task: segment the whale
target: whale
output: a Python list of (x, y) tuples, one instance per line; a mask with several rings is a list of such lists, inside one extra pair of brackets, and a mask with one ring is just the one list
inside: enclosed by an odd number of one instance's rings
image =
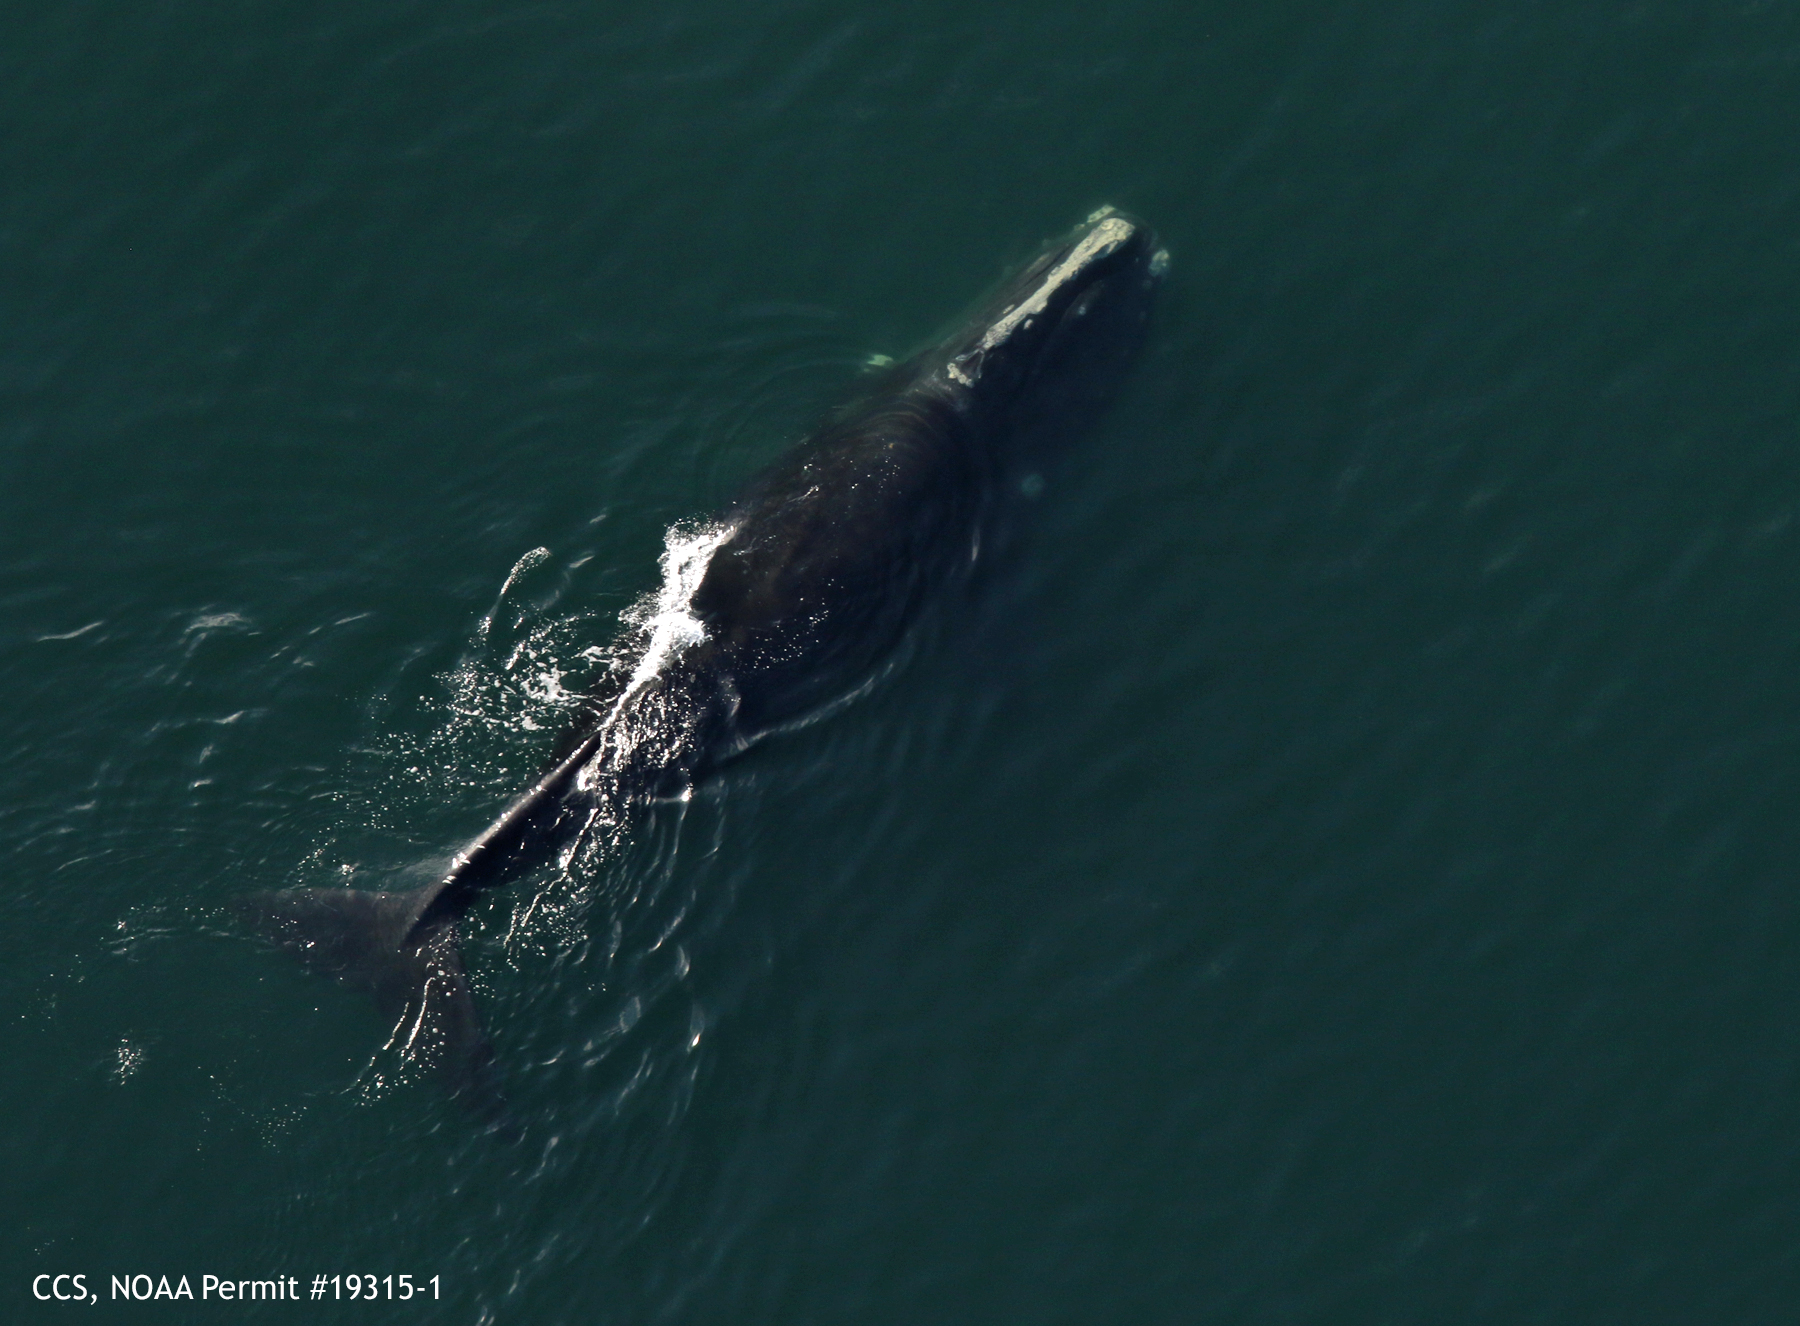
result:
[(237, 908), (249, 927), (312, 969), (368, 991), (393, 1027), (388, 1046), (440, 1075), (452, 1095), (477, 1116), (497, 1122), (507, 1114), (494, 1052), (473, 997), (459, 945), (459, 921), (483, 894), (538, 868), (599, 824), (620, 825), (657, 799), (680, 795), (762, 736), (807, 722), (861, 692), (895, 654), (928, 600), (972, 566), (1002, 498), (1051, 451), (1081, 433), (1116, 394), (1141, 343), (1170, 259), (1153, 230), (1109, 206), (1042, 248), (925, 349), (875, 372), (808, 437), (750, 482), (726, 510), (666, 554), (662, 610), (619, 665), (603, 676), (541, 774), (453, 856), (439, 878), (411, 889), (298, 888), (244, 895)]

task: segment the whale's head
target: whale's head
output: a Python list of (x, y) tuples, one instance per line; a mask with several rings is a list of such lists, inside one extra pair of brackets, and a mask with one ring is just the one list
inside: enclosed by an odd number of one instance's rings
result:
[(1026, 424), (1050, 415), (1065, 415), (1106, 398), (1141, 339), (1153, 298), (1167, 271), (1170, 258), (1148, 226), (1109, 207), (1101, 209), (1007, 280), (980, 307), (977, 314), (931, 352), (930, 378), (966, 412), (991, 425)]

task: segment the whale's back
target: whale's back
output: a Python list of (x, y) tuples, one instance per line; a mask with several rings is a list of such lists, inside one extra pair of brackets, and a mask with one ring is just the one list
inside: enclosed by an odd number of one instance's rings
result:
[(866, 402), (754, 481), (728, 517), (734, 532), (715, 552), (693, 602), (693, 612), (708, 630), (707, 662), (730, 673), (744, 725), (753, 729), (786, 723), (854, 681), (896, 643), (929, 590), (943, 579), (969, 545), (981, 498), (980, 456), (954, 403), (930, 390), (920, 389)]

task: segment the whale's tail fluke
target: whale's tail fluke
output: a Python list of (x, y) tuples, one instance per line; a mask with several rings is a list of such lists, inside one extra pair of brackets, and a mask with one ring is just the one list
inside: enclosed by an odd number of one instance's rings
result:
[(435, 1069), (461, 1104), (486, 1123), (504, 1124), (506, 1107), (498, 1089), (493, 1052), (475, 1006), (459, 951), (457, 918), (421, 916), (438, 886), (419, 892), (373, 892), (343, 889), (297, 889), (248, 895), (238, 905), (240, 917), (250, 927), (297, 957), (306, 968), (367, 991), (394, 1026), (388, 1045), (406, 1060)]

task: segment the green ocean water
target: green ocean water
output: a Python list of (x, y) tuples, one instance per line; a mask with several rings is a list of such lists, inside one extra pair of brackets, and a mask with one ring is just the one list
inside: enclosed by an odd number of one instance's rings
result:
[[(1791, 1321), (1800, 1272), (1800, 12), (1771, 3), (792, 4), (17, 5), (0, 20), (0, 837), (3, 848), (0, 1316), (21, 1321), (1668, 1323)], [(1155, 225), (1174, 257), (1170, 282), (1125, 395), (1043, 478), (973, 582), (936, 605), (894, 675), (830, 721), (765, 742), (684, 803), (656, 807), (624, 852), (549, 866), (478, 907), (467, 950), (524, 1140), (480, 1136), (433, 1085), (398, 1072), (372, 1009), (232, 931), (230, 900), (254, 888), (422, 880), (538, 769), (620, 615), (656, 588), (665, 530), (708, 515), (842, 396), (869, 357), (917, 347), (1039, 243), (1109, 202)], [(439, 1277), (425, 1301), (113, 1302), (110, 1279), (353, 1275)], [(34, 1276), (83, 1273), (100, 1309), (34, 1299)]]

